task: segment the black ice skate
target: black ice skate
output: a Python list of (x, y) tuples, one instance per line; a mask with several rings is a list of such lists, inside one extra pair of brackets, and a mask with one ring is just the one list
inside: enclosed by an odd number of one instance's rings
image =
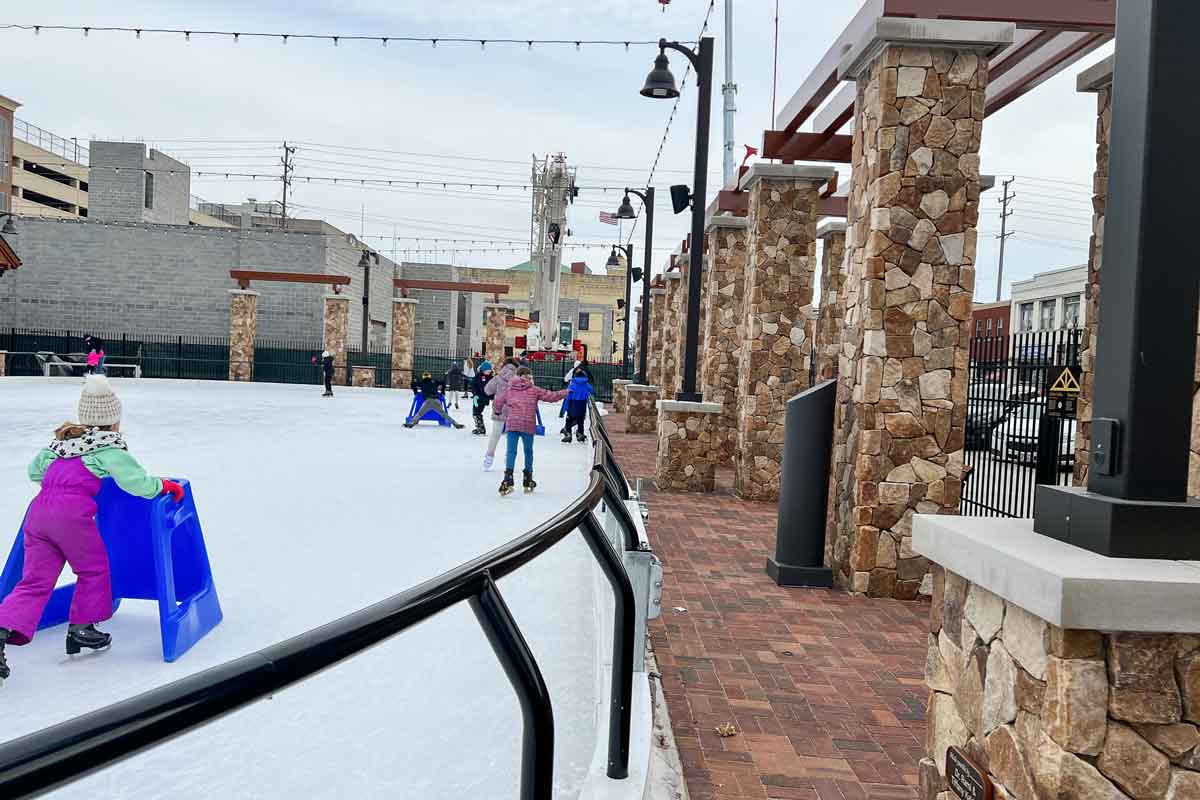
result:
[(513, 474), (512, 470), (506, 470), (498, 491), (502, 497), (512, 493), (514, 485)]
[(7, 629), (0, 628), (0, 681), (7, 679), (11, 673), (5, 657), (5, 644), (10, 634)]
[(71, 655), (79, 654), (83, 648), (94, 650), (107, 648), (111, 643), (111, 636), (96, 629), (93, 624), (86, 625), (70, 625), (66, 641), (66, 654)]
[(464, 425), (455, 421), (452, 421), (452, 424), (455, 429), (463, 429)]
[(579, 442), (586, 442), (586, 437), (582, 430), (577, 430), (576, 435), (576, 440)]
[(531, 471), (525, 471), (523, 474), (523, 487), (526, 494), (533, 492), (537, 485), (533, 478)]
[(562, 433), (562, 443), (569, 443), (572, 441), (570, 432), (565, 429)]

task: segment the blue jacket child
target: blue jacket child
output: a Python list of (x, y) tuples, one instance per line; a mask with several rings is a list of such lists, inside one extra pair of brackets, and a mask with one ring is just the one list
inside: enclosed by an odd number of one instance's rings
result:
[(576, 437), (577, 441), (585, 441), (583, 425), (587, 412), (589, 399), (594, 394), (594, 390), (588, 378), (581, 369), (576, 369), (568, 388), (568, 394), (566, 400), (567, 423), (563, 433), (563, 442), (569, 442), (572, 428), (577, 428)]

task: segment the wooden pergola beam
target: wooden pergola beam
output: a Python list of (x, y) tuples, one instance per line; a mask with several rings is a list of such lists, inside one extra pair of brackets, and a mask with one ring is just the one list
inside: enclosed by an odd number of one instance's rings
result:
[(246, 270), (230, 270), (230, 276), (238, 282), (239, 288), (248, 290), (251, 281), (293, 283), (323, 284), (331, 287), (334, 293), (341, 294), (341, 288), (350, 284), (351, 280), (350, 276), (334, 275), (319, 273), (296, 273)]
[(411, 289), (426, 290), (458, 291), (493, 295), (494, 302), (499, 302), (500, 295), (508, 293), (510, 286), (505, 284), (498, 284), (452, 281), (442, 281), (400, 278), (396, 278), (392, 280), (394, 287), (401, 290), (402, 296), (407, 296), (407, 290)]

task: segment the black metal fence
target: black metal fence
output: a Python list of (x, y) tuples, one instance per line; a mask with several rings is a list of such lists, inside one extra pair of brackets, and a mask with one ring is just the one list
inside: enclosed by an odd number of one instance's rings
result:
[(520, 786), (520, 800), (550, 800), (553, 793), (554, 725), (552, 703), (536, 658), (502, 596), (497, 581), (533, 560), (574, 531), (580, 531), (614, 591), (613, 673), (609, 689), (608, 778), (625, 780), (629, 772), (636, 606), (633, 590), (620, 553), (613, 547), (594, 513), (602, 506), (615, 511), (626, 551), (639, 549), (636, 530), (623, 502), (629, 495), (629, 484), (614, 460), (600, 414), (590, 416), (595, 460), (586, 492), (546, 522), (499, 547), (426, 582), (328, 624), (251, 654), (76, 718), (0, 745), (0, 798), (34, 798), (205, 725), (345, 661), (459, 603), (467, 601), (519, 697), (524, 721)]
[(1036, 484), (1070, 485), (1074, 464), (1076, 424), (1074, 417), (1058, 417), (1049, 412), (1047, 387), (1064, 366), (1079, 367), (1081, 330), (1036, 331), (1007, 337), (975, 338), (971, 341), (965, 431), (965, 474), (960, 512), (968, 516), (1031, 517)]

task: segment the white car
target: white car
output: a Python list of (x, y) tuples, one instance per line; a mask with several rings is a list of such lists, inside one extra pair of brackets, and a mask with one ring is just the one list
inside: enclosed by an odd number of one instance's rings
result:
[[(1040, 397), (1015, 407), (1004, 422), (997, 426), (991, 436), (991, 451), (997, 459), (1027, 466), (1036, 466), (1037, 462), (1040, 422), (1046, 407), (1044, 398)], [(1076, 431), (1076, 419), (1061, 419), (1058, 451), (1059, 472), (1071, 472), (1074, 468), (1074, 455)]]

